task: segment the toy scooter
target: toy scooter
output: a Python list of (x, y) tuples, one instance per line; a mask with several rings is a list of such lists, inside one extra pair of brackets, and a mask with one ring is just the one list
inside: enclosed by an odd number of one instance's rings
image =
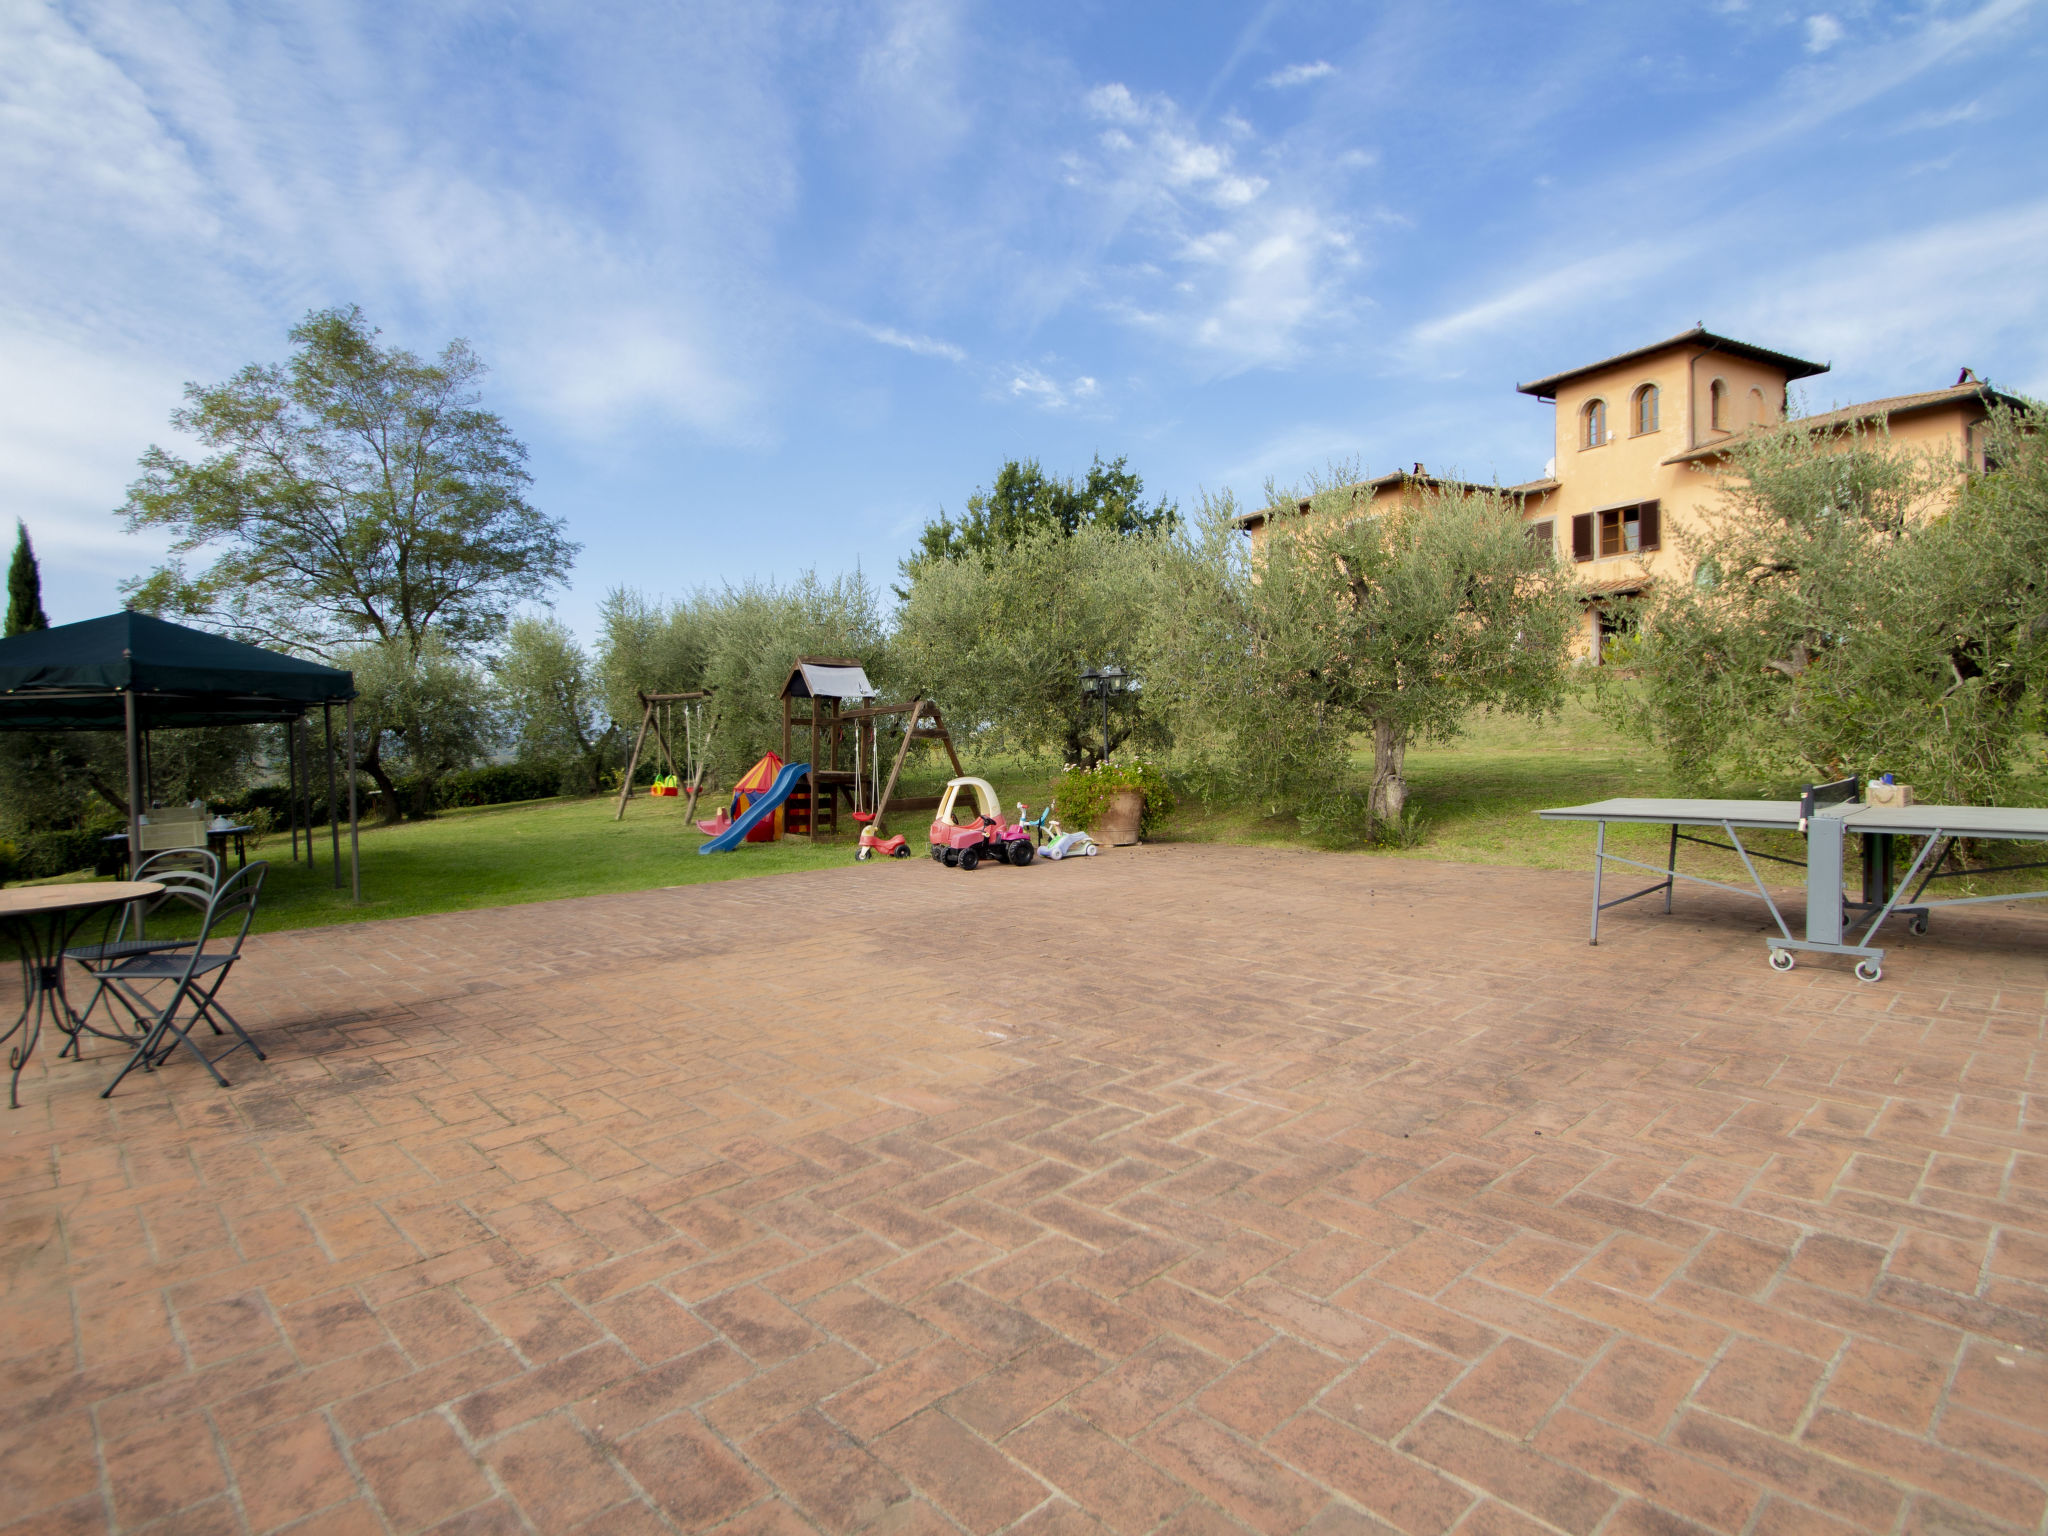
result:
[(911, 855), (904, 834), (897, 834), (884, 839), (876, 836), (872, 813), (856, 812), (855, 819), (862, 824), (856, 857), (857, 861), (865, 861), (877, 855), (890, 858), (906, 858)]

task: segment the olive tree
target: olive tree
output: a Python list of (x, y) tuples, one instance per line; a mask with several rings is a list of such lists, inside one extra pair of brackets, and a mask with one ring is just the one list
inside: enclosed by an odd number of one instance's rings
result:
[(1723, 503), (1699, 530), (1679, 537), (1694, 572), (1691, 581), (1667, 584), (1645, 607), (1637, 634), (1616, 649), (1621, 668), (1604, 682), (1608, 711), (1661, 748), (1679, 777), (1693, 784), (1790, 782), (1892, 771), (1934, 800), (1979, 802), (2009, 793), (2039, 723), (2048, 667), (2048, 452), (2024, 415), (1999, 408), (1987, 424), (1992, 473), (1894, 444), (1880, 427), (1846, 434), (1791, 423), (1731, 446)]
[(551, 619), (524, 617), (513, 622), (494, 665), (505, 723), (522, 758), (559, 769), (564, 793), (600, 793), (606, 765), (615, 755), (619, 730), (605, 706), (596, 668), (565, 625)]
[(734, 776), (768, 750), (782, 750), (781, 690), (796, 659), (804, 655), (848, 657), (861, 663), (878, 689), (891, 686), (890, 646), (877, 591), (861, 571), (825, 579), (810, 571), (786, 585), (763, 581), (699, 591), (688, 598), (664, 602), (622, 588), (608, 595), (602, 611), (603, 637), (598, 669), (613, 720), (639, 722), (637, 693), (713, 689), (717, 732), (710, 759), (713, 773)]
[[(490, 751), (498, 736), (489, 679), (470, 661), (430, 632), (417, 652), (399, 639), (349, 648), (337, 654), (336, 663), (353, 671), (357, 690), (355, 726), (358, 765), (377, 785), (380, 795), (380, 819), (389, 824), (404, 815), (419, 818), (433, 814), (436, 782), (448, 773), (470, 766)], [(401, 775), (412, 780), (410, 796), (402, 796), (397, 781)]]
[[(1143, 677), (1143, 631), (1159, 592), (1159, 576), (1175, 536), (1170, 529), (1124, 531), (1109, 523), (1081, 523), (1070, 532), (1054, 527), (1028, 528), (1008, 545), (999, 544), (961, 558), (920, 558), (908, 567), (912, 579), (897, 622), (898, 665), (917, 690), (938, 700), (956, 730), (985, 728), (994, 741), (1025, 751), (1053, 750), (1069, 763), (1091, 763), (1101, 756), (1102, 708), (1082, 696), (1078, 679), (1083, 671), (1112, 661)], [(1156, 743), (1164, 738), (1140, 694), (1123, 700), (1110, 716), (1109, 747)]]
[(1268, 488), (1270, 534), (1255, 553), (1228, 533), (1235, 504), (1229, 497), (1207, 499), (1198, 537), (1184, 545), (1172, 569), (1173, 596), (1156, 609), (1151, 654), (1178, 732), (1227, 743), (1239, 777), (1266, 794), (1336, 773), (1354, 735), (1371, 736), (1374, 766), (1367, 810), (1378, 823), (1399, 823), (1406, 805), (1405, 752), (1412, 742), (1453, 737), (1475, 708), (1539, 714), (1557, 704), (1580, 608), (1566, 571), (1525, 533), (1518, 503), (1490, 492), (1437, 490), (1412, 503), (1376, 504), (1349, 470), (1339, 466), (1300, 489)]

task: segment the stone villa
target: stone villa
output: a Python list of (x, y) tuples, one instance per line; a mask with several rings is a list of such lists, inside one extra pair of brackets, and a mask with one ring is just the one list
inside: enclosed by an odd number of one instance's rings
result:
[[(1504, 488), (1521, 501), (1532, 537), (1549, 543), (1575, 564), (1585, 590), (1586, 624), (1581, 653), (1597, 665), (1602, 638), (1625, 622), (1627, 600), (1678, 573), (1674, 532), (1714, 507), (1721, 493), (1725, 446), (1743, 432), (1784, 419), (1791, 383), (1828, 372), (1827, 366), (1695, 328), (1662, 341), (1520, 385), (1519, 391), (1555, 406), (1555, 454), (1543, 477)], [(1882, 425), (1896, 444), (1946, 454), (1959, 465), (1983, 469), (1982, 425), (1994, 402), (2016, 403), (1964, 371), (1951, 387), (1879, 399), (1799, 419), (1819, 429)], [(1404, 500), (1436, 487), (1491, 489), (1431, 476), (1419, 465), (1363, 483), (1377, 501)], [(1262, 509), (1236, 519), (1257, 546), (1267, 531), (1268, 513)]]

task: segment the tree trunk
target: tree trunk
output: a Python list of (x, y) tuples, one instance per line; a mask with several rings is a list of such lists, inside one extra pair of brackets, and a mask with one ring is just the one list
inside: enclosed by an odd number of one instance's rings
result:
[[(613, 756), (622, 737), (615, 723), (608, 724), (588, 750), (590, 789), (590, 794), (602, 794), (605, 790), (604, 778), (608, 762)], [(701, 741), (697, 749), (701, 758), (703, 747)]]
[(1370, 813), (1376, 822), (1387, 825), (1399, 825), (1405, 808), (1407, 787), (1403, 772), (1406, 742), (1405, 731), (1389, 719), (1382, 717), (1374, 721), (1374, 773), (1369, 800)]
[(405, 728), (412, 760), (416, 767), (411, 819), (422, 820), (431, 818), (435, 809), (435, 790), (440, 774), (421, 766), (427, 762), (423, 729), (416, 715)]
[(128, 820), (129, 810), (126, 797), (107, 784), (97, 771), (88, 767), (85, 771), (85, 777), (91, 789), (117, 812), (124, 822)]
[(394, 825), (401, 819), (399, 797), (394, 783), (381, 762), (381, 732), (373, 732), (368, 750), (359, 757), (358, 766), (372, 778), (379, 790), (380, 807), (379, 820), (381, 825)]

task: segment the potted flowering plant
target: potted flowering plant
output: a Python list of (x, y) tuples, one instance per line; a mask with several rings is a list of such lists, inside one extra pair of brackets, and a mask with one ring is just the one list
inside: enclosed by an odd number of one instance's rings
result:
[(1135, 843), (1156, 829), (1176, 806), (1175, 797), (1157, 766), (1140, 760), (1122, 760), (1111, 758), (1089, 768), (1069, 767), (1062, 775), (1056, 790), (1055, 811), (1064, 825), (1084, 827), (1100, 842), (1118, 846)]

